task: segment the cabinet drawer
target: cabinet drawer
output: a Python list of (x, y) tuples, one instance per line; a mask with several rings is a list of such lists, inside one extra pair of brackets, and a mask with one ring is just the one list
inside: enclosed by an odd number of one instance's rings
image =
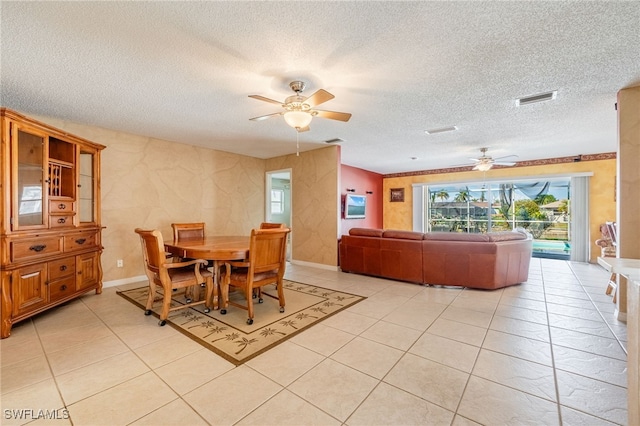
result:
[(11, 242), (11, 258), (14, 262), (52, 255), (63, 252), (63, 236), (48, 236), (46, 237), (29, 239), (27, 240), (17, 240)]
[(69, 295), (73, 294), (75, 291), (75, 278), (74, 276), (66, 278), (48, 283), (49, 302), (53, 302)]
[(75, 276), (75, 257), (68, 257), (66, 258), (49, 262), (48, 267), (49, 280), (51, 281), (67, 276)]
[(73, 215), (51, 215), (49, 218), (49, 228), (57, 228), (68, 227), (73, 226)]
[(64, 236), (64, 250), (65, 252), (95, 247), (97, 243), (97, 232), (84, 232), (82, 233), (77, 233), (70, 235)]
[(63, 200), (51, 200), (49, 204), (49, 212), (54, 214), (63, 213), (69, 213), (69, 214), (73, 213), (73, 201)]

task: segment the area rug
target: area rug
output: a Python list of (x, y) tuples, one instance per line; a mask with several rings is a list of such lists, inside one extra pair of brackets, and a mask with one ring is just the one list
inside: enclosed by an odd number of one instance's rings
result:
[[(264, 302), (259, 304), (254, 298), (254, 322), (251, 326), (246, 323), (248, 315), (246, 310), (230, 305), (227, 309), (227, 315), (222, 315), (218, 309), (205, 314), (203, 305), (170, 312), (167, 323), (191, 338), (234, 364), (239, 365), (285, 341), (289, 338), (333, 315), (365, 299), (364, 297), (311, 285), (285, 280), (284, 287), (286, 308), (284, 313), (280, 313), (278, 300), (267, 296), (263, 296)], [(148, 286), (118, 292), (121, 296), (144, 310), (148, 293)], [(184, 292), (172, 296), (172, 307), (185, 303)], [(161, 310), (160, 296), (154, 304), (153, 314), (158, 317)], [(277, 297), (275, 286), (263, 287), (263, 292)], [(244, 298), (240, 292), (234, 292), (229, 297), (241, 303)]]

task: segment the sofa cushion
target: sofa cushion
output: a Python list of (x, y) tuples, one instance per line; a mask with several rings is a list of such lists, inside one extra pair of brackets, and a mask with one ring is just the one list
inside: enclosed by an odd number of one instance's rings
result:
[(487, 234), (492, 242), (508, 241), (517, 240), (527, 240), (527, 235), (520, 232), (504, 231), (502, 232), (492, 232)]
[(481, 242), (495, 242), (519, 240), (527, 240), (527, 235), (521, 232), (507, 231), (503, 231), (501, 232), (490, 232), (485, 234), (473, 233), (441, 232), (432, 232), (425, 234), (424, 239), (426, 240), (449, 241)]
[(424, 240), (451, 241), (462, 241), (469, 242), (473, 241), (478, 242), (491, 242), (490, 237), (486, 234), (468, 233), (446, 232), (429, 232), (424, 235)]
[(423, 240), (424, 234), (420, 232), (411, 231), (395, 230), (385, 230), (382, 236), (385, 238), (399, 239), (414, 240)]
[(381, 229), (356, 228), (355, 228), (351, 228), (349, 231), (349, 235), (354, 236), (380, 237), (382, 237), (384, 231)]

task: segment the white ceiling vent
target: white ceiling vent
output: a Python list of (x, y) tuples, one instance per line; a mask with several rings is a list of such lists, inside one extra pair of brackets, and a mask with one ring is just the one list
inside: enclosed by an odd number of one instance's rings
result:
[(555, 99), (557, 95), (557, 90), (555, 91), (528, 96), (516, 99), (516, 106), (526, 105), (529, 104), (547, 101)]
[(433, 129), (425, 130), (425, 133), (430, 134), (434, 134), (447, 132), (454, 131), (458, 130), (457, 126), (450, 126), (448, 127), (439, 128)]

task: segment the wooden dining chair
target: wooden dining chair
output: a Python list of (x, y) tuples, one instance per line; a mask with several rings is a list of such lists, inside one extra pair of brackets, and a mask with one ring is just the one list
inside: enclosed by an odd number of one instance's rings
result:
[[(145, 272), (149, 281), (149, 292), (144, 315), (151, 315), (154, 301), (158, 290), (162, 290), (162, 308), (159, 325), (164, 326), (168, 317), (169, 312), (205, 303), (205, 312), (209, 312), (213, 289), (213, 274), (206, 269), (202, 269), (202, 265), (206, 265), (206, 260), (198, 259), (180, 262), (173, 262), (166, 258), (164, 250), (164, 244), (162, 234), (157, 230), (144, 230), (136, 227), (135, 232), (140, 236), (145, 267)], [(188, 302), (171, 308), (173, 290), (191, 287), (199, 287), (201, 283), (205, 283), (206, 296), (203, 301)]]
[[(192, 223), (173, 223), (171, 224), (173, 231), (174, 240), (177, 241), (189, 239), (201, 239), (205, 237), (205, 222), (194, 222)], [(195, 287), (187, 290), (187, 298), (198, 300), (199, 290)], [(182, 258), (174, 256), (173, 259), (178, 262), (193, 260), (188, 258)], [(214, 268), (214, 262), (211, 260), (207, 260), (206, 268)], [(214, 293), (216, 297), (218, 296), (217, 288), (214, 288)], [(213, 271), (214, 275), (217, 271)]]
[(283, 223), (278, 223), (262, 222), (260, 226), (260, 229), (281, 229), (285, 228), (285, 224)]
[[(226, 310), (229, 304), (248, 310), (247, 324), (252, 324), (254, 320), (254, 310), (253, 301), (254, 289), (257, 289), (258, 304), (263, 302), (262, 295), (277, 298), (269, 294), (260, 292), (261, 287), (270, 284), (276, 284), (280, 309), (280, 313), (284, 312), (285, 304), (283, 285), (283, 278), (285, 271), (287, 234), (291, 231), (287, 228), (280, 228), (276, 229), (254, 229), (251, 233), (248, 257), (243, 261), (234, 261), (226, 262), (221, 274), (221, 314), (226, 314)], [(246, 305), (229, 301), (229, 287), (239, 288), (244, 294), (246, 301)]]
[[(203, 239), (205, 236), (205, 222), (198, 222), (196, 223), (172, 223), (171, 225), (173, 230), (174, 240), (179, 241), (189, 239)], [(207, 267), (213, 267), (213, 261), (208, 259), (207, 263)], [(177, 260), (180, 261), (179, 257)]]
[(186, 239), (201, 239), (205, 237), (205, 223), (201, 222), (195, 223), (172, 223), (171, 225), (173, 230), (174, 240), (178, 241)]

